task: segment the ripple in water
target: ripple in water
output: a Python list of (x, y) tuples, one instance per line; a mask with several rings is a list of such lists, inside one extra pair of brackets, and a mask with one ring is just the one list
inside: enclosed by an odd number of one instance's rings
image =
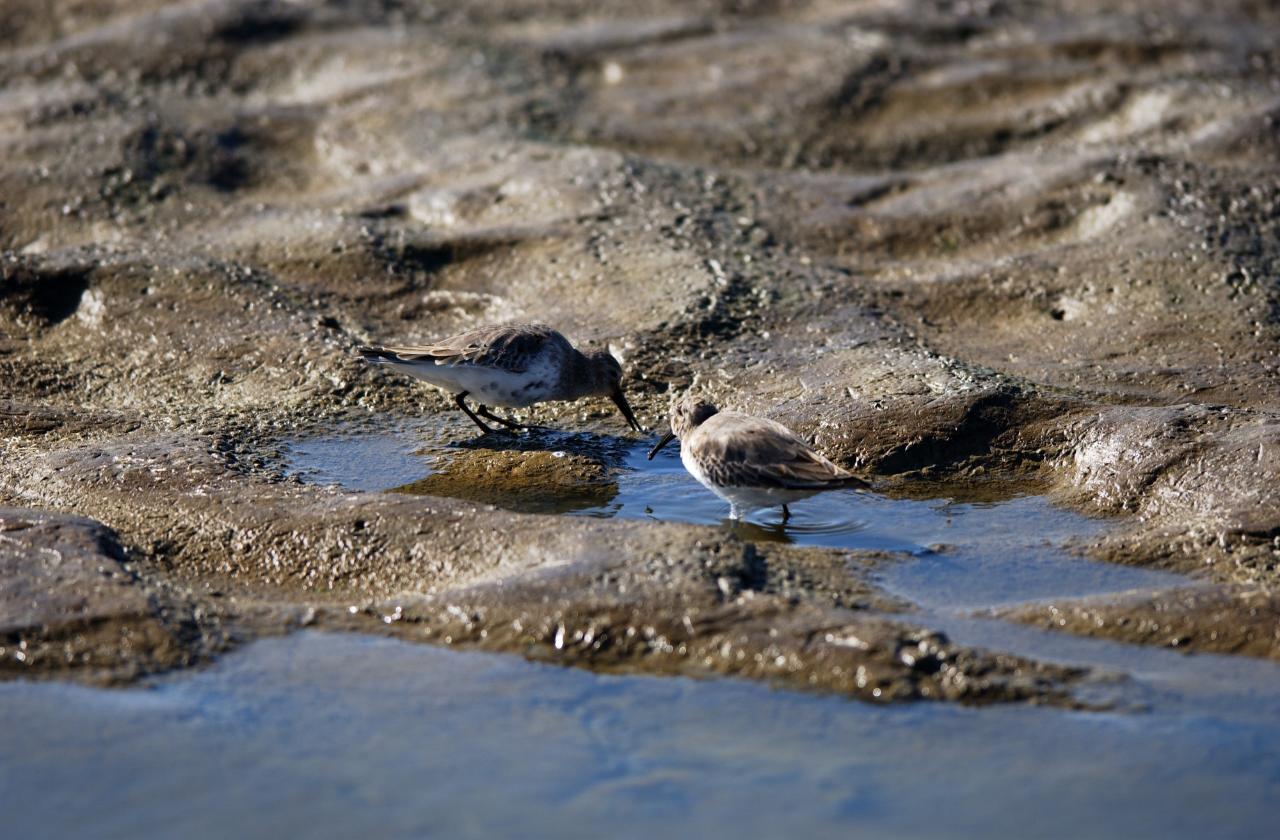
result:
[(872, 520), (861, 508), (868, 496), (850, 491), (831, 491), (791, 505), (792, 517), (783, 527), (780, 508), (762, 509), (737, 524), (728, 519), (729, 505), (692, 479), (680, 462), (678, 450), (674, 443), (651, 460), (647, 459), (648, 443), (628, 450), (618, 477), (619, 491), (609, 504), (596, 509), (581, 511), (582, 515), (651, 519), (734, 528), (744, 539), (842, 547), (877, 548), (886, 550), (915, 552), (923, 550), (921, 546), (876, 529)]

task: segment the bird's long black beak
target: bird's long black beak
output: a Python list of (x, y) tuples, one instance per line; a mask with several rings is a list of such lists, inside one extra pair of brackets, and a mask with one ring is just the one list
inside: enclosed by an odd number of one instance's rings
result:
[(668, 430), (653, 448), (648, 453), (648, 460), (652, 460), (661, 449), (665, 447), (668, 443), (676, 437), (674, 431)]
[(619, 386), (611, 395), (611, 399), (625, 417), (631, 428), (638, 432), (643, 432), (644, 428), (640, 425), (627, 401), (623, 392)]

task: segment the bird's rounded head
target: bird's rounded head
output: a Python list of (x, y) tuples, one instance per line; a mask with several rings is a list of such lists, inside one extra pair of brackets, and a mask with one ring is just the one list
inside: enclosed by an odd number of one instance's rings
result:
[(590, 384), (587, 394), (608, 396), (615, 404), (624, 416), (629, 426), (636, 431), (644, 430), (634, 414), (624, 395), (621, 384), (623, 373), (621, 364), (608, 349), (582, 351), (582, 355), (585, 359), (589, 372)]
[(678, 437), (682, 439), (708, 419), (718, 413), (719, 409), (708, 400), (693, 393), (687, 393), (673, 404), (670, 411), (670, 426), (673, 433)]

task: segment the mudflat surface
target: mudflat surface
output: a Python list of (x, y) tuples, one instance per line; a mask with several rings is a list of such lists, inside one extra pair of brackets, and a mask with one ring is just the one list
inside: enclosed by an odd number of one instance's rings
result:
[[(8, 723), (0, 771), (31, 830), (129, 834), (164, 824), (191, 836), (243, 829), (319, 827), (415, 833), (426, 818), (463, 834), (616, 825), (621, 813), (648, 835), (678, 823), (751, 832), (963, 834), (1258, 836), (1274, 824), (1280, 535), (1280, 15), (1265, 2), (531, 2), (16, 0), (0, 7), (0, 670)], [(543, 405), (521, 415), (545, 431), (479, 437), (443, 394), (360, 362), (358, 343), (420, 341), (503, 320), (548, 321), (579, 343), (612, 348), (641, 421), (659, 431), (670, 399), (694, 386), (722, 405), (780, 420), (875, 486), (803, 501), (785, 527), (769, 512), (735, 528), (669, 452), (652, 462), (606, 401)]]
[[(732, 676), (866, 700), (1041, 705), (1143, 721), (1141, 676), (1164, 648), (1252, 656), (1250, 668), (1276, 667), (1280, 542), (1280, 17), (1270, 3), (934, 2), (355, 2), (31, 0), (0, 8), (0, 676), (120, 684), (217, 659), (248, 641), (307, 628), (385, 634), (628, 675)], [(353, 349), (365, 341), (418, 341), (505, 319), (550, 322), (576, 342), (613, 349), (642, 422), (659, 430), (671, 398), (694, 386), (722, 405), (783, 421), (875, 487), (804, 502), (785, 529), (767, 514), (735, 529), (670, 455), (643, 460), (654, 436), (631, 434), (606, 400), (541, 406), (521, 416), (552, 431), (479, 437), (443, 394), (362, 362)], [(1120, 640), (1135, 651), (1107, 664), (1070, 656), (1071, 633)], [(110, 704), (94, 691), (20, 683), (16, 697), (62, 692)], [(1036, 643), (1049, 629), (1069, 648)], [(1260, 763), (1250, 784), (1275, 784)]]

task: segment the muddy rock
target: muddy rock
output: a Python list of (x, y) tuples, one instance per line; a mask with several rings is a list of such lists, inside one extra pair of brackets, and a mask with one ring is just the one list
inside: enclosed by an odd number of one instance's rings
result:
[(83, 518), (18, 508), (0, 508), (0, 649), (0, 669), (10, 675), (49, 676), (74, 672), (78, 678), (98, 683), (124, 682), (145, 673), (193, 664), (221, 646), (218, 623), (175, 601), (171, 595), (147, 586), (125, 567), (126, 555), (115, 534), (97, 522)]
[(1267, 414), (1238, 412), (1222, 407), (1184, 406), (1164, 408), (1110, 408), (1080, 422), (1080, 431), (1064, 493), (1113, 513), (1132, 513), (1138, 525), (1097, 550), (1098, 556), (1120, 559), (1137, 556), (1179, 568), (1209, 568), (1221, 578), (1243, 582), (1273, 582), (1280, 565), (1280, 547), (1273, 538), (1280, 528), (1280, 484), (1273, 480), (1280, 472), (1280, 423)]

